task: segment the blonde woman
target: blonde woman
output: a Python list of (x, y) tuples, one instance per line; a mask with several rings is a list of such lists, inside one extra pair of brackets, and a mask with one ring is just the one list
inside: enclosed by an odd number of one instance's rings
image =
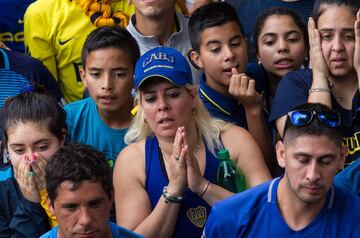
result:
[(211, 118), (200, 101), (192, 84), (191, 71), (186, 59), (177, 50), (163, 47), (159, 47), (145, 53), (136, 64), (135, 75), (135, 86), (138, 90), (137, 100), (138, 110), (135, 119), (124, 140), (130, 144), (119, 154), (114, 171), (114, 178), (116, 213), (117, 223), (146, 237), (200, 237), (212, 204), (217, 201), (233, 194), (215, 184), (218, 161), (214, 154), (217, 149), (224, 147), (228, 149), (231, 157), (245, 175), (248, 187), (251, 187), (271, 178), (259, 148), (253, 138), (243, 129)]

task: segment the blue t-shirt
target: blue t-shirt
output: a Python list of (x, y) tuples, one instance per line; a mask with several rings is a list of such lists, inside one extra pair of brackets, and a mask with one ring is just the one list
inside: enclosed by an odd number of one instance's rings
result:
[[(247, 129), (246, 113), (244, 108), (235, 98), (226, 96), (207, 86), (205, 74), (203, 74), (200, 80), (199, 94), (200, 98), (209, 112), (212, 116), (220, 119), (234, 124)], [(266, 121), (268, 120), (269, 103), (268, 79), (265, 71), (260, 65), (251, 63), (246, 66), (246, 75), (248, 76), (256, 81), (256, 90), (262, 97), (264, 113)]]
[[(208, 215), (211, 209), (210, 205), (196, 194), (187, 189), (184, 193), (185, 198), (181, 203), (180, 211), (179, 211), (174, 232), (171, 238), (181, 238), (200, 237)], [(146, 168), (146, 176), (145, 187), (151, 203), (152, 208), (154, 209), (162, 195), (163, 188), (168, 185), (169, 182), (162, 157), (157, 138), (154, 136), (149, 136), (146, 140), (145, 150)], [(206, 147), (206, 165), (204, 173), (204, 177), (212, 183), (216, 183), (216, 178), (219, 161)]]
[(112, 169), (118, 154), (126, 145), (124, 141), (124, 137), (128, 128), (118, 129), (111, 128), (105, 124), (101, 118), (96, 105), (91, 97), (75, 102), (71, 103), (65, 107), (66, 114), (67, 134), (67, 141), (89, 145), (105, 154), (107, 161)]
[(353, 194), (349, 193), (334, 186), (328, 192), (325, 204), (319, 213), (310, 224), (298, 231), (292, 230), (287, 224), (282, 216), (277, 204), (277, 191), (280, 178), (269, 181), (219, 202), (214, 205), (205, 227), (203, 235), (204, 238), (266, 237), (303, 238), (303, 237), (312, 238), (325, 237), (329, 238), (336, 237), (359, 237), (360, 231), (359, 221), (360, 219), (360, 199)]
[(230, 3), (236, 10), (239, 18), (244, 30), (245, 35), (248, 40), (248, 46), (249, 62), (257, 62), (254, 46), (253, 48), (254, 41), (252, 36), (253, 32), (256, 22), (257, 17), (263, 12), (274, 7), (285, 7), (293, 10), (303, 17), (305, 23), (311, 15), (313, 8), (314, 0), (301, 0), (293, 2), (287, 2), (280, 0), (226, 0), (226, 2)]
[(355, 161), (350, 165), (336, 175), (334, 179), (334, 184), (350, 192), (352, 192), (360, 196), (360, 159), (358, 159)]
[[(113, 238), (140, 238), (144, 236), (142, 236), (131, 231), (122, 227), (116, 225), (116, 224), (109, 222), (109, 225), (111, 229), (112, 235)], [(57, 238), (58, 229), (58, 225), (51, 230), (40, 237), (41, 238)]]
[[(307, 102), (309, 94), (308, 92), (311, 87), (312, 81), (312, 73), (311, 69), (306, 69), (288, 73), (283, 77), (278, 86), (275, 96), (273, 100), (269, 119), (271, 123), (274, 123), (276, 119), (287, 114), (289, 111), (293, 110), (298, 106)], [(360, 93), (358, 89), (353, 99), (352, 109), (348, 110), (339, 105), (333, 95), (331, 98), (332, 107), (341, 115), (343, 142), (348, 148), (348, 155), (346, 161), (346, 165), (348, 165), (360, 157)]]

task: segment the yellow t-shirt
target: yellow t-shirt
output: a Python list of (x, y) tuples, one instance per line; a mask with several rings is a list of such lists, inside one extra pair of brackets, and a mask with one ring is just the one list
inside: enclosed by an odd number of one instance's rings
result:
[(58, 225), (58, 223), (55, 215), (52, 214), (48, 206), (47, 201), (47, 191), (48, 190), (44, 189), (39, 192), (40, 199), (40, 203), (43, 208), (45, 211), (48, 217), (49, 225), (50, 223), (51, 228)]
[[(28, 54), (40, 60), (49, 70), (57, 80), (64, 97), (68, 103), (81, 99), (84, 87), (81, 81), (79, 70), (81, 67), (81, 53), (84, 41), (89, 33), (95, 28), (88, 17), (75, 0), (37, 0), (28, 7), (24, 17), (24, 41)], [(113, 11), (122, 11), (130, 16), (135, 10), (133, 4), (128, 5), (128, 0), (119, 0), (110, 4)]]

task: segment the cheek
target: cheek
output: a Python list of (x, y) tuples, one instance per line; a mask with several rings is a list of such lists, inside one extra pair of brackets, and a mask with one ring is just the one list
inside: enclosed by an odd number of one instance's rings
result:
[(18, 155), (15, 153), (11, 151), (9, 151), (9, 155), (12, 166), (13, 166), (16, 170), (18, 166), (23, 157), (22, 155)]
[(38, 152), (41, 156), (47, 160), (51, 158), (51, 157), (60, 147), (60, 141), (59, 143), (53, 144), (48, 150), (40, 152)]
[(329, 43), (322, 41), (321, 46), (323, 54), (324, 57), (326, 62), (330, 62), (329, 61), (331, 50), (331, 45)]

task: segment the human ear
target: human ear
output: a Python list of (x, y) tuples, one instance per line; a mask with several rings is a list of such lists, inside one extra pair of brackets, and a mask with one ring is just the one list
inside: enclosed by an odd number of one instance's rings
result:
[(278, 163), (281, 168), (285, 168), (285, 146), (283, 142), (284, 141), (278, 141), (276, 145), (276, 151), (277, 159)]
[(86, 73), (84, 69), (80, 69), (80, 74), (84, 87), (87, 87)]
[(189, 57), (190, 62), (194, 67), (194, 68), (198, 69), (202, 69), (204, 68), (203, 63), (201, 59), (200, 54), (199, 55), (196, 51), (192, 50), (191, 50), (188, 55)]
[(64, 128), (63, 127), (62, 132), (63, 137), (61, 141), (60, 140), (60, 145), (63, 146), (65, 142), (66, 136), (66, 129)]
[(47, 194), (46, 197), (46, 203), (48, 207), (48, 208), (52, 215), (53, 214), (55, 216), (53, 205), (50, 199), (49, 198)]
[(346, 145), (342, 145), (341, 151), (340, 153), (340, 157), (339, 168), (338, 168), (339, 170), (344, 168), (347, 155), (348, 155), (348, 147)]

